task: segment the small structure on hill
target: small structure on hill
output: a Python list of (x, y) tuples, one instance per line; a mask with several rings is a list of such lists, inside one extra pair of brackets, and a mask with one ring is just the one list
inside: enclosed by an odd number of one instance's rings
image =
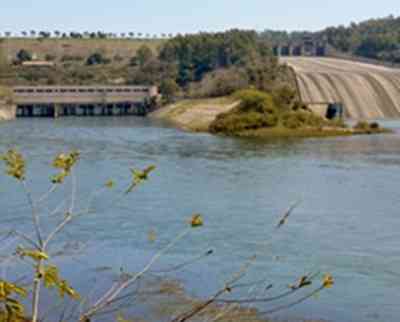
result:
[(34, 60), (30, 61), (24, 61), (20, 64), (23, 66), (26, 67), (55, 67), (55, 62), (49, 61)]
[(301, 40), (275, 44), (273, 48), (274, 54), (276, 56), (326, 56), (327, 54), (327, 46), (326, 42), (319, 39), (316, 39), (311, 36), (304, 36)]

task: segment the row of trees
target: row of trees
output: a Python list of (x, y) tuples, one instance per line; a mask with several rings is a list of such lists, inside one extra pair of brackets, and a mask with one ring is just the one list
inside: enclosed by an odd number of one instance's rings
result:
[(270, 43), (295, 42), (301, 40), (306, 36), (325, 42), (340, 52), (356, 55), (368, 58), (396, 63), (400, 63), (400, 17), (389, 16), (384, 18), (367, 20), (360, 23), (352, 23), (348, 26), (329, 27), (321, 31), (315, 33), (309, 32), (293, 32), (266, 30), (260, 34), (260, 38)]
[(284, 66), (279, 66), (277, 59), (273, 55), (270, 46), (265, 42), (260, 40), (257, 33), (253, 31), (230, 30), (222, 33), (203, 33), (176, 37), (163, 44), (158, 58), (160, 70), (171, 73), (163, 79), (170, 79), (175, 82), (186, 92), (196, 96), (217, 96), (228, 95), (237, 90), (251, 86), (261, 90), (272, 90), (287, 73)]
[(353, 23), (348, 27), (341, 26), (328, 28), (319, 33), (327, 39), (328, 43), (338, 50), (349, 53), (369, 58), (393, 62), (400, 63), (400, 17), (389, 16), (385, 18), (368, 20), (357, 24)]
[(36, 38), (69, 38), (78, 39), (82, 38), (91, 39), (113, 39), (122, 38), (139, 39), (143, 38), (148, 39), (154, 38), (153, 39), (161, 38), (165, 39), (167, 38), (171, 38), (175, 35), (171, 33), (152, 34), (148, 33), (136, 32), (123, 32), (119, 33), (111, 32), (106, 32), (102, 31), (92, 32), (88, 31), (82, 32), (70, 31), (72, 32), (52, 31), (40, 31), (32, 30), (30, 31), (22, 31), (19, 33), (8, 31), (0, 32), (0, 37), (11, 38), (11, 37)]

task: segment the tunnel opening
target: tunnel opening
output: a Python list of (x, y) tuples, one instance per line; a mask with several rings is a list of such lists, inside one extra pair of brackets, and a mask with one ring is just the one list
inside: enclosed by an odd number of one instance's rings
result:
[(327, 108), (325, 117), (330, 120), (337, 119), (343, 119), (344, 111), (344, 107), (342, 103), (330, 103)]

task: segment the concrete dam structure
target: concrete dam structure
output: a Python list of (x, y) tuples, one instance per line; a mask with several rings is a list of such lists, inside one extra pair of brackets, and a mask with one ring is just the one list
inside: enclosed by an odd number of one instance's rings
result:
[(332, 103), (339, 103), (343, 104), (344, 108), (345, 117), (353, 119), (367, 119), (400, 118), (400, 69), (392, 68), (357, 62), (331, 58), (309, 57), (281, 57), (280, 60), (293, 68), (296, 74), (298, 88), (302, 101), (311, 107), (325, 105)]
[(111, 116), (134, 115), (145, 115), (152, 110), (151, 100), (157, 99), (158, 93), (157, 87), (149, 86), (19, 86), (13, 88), (13, 102), (16, 106), (16, 117), (50, 117), (73, 116)]

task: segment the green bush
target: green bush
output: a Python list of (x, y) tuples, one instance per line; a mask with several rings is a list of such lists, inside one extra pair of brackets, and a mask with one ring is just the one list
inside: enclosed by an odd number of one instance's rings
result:
[(255, 112), (251, 112), (244, 114), (234, 114), (229, 112), (219, 115), (217, 118), (210, 126), (210, 131), (214, 133), (223, 133), (232, 134), (247, 130), (253, 130), (265, 127), (271, 126), (271, 124), (275, 124), (276, 120), (275, 116), (269, 116), (259, 113)]
[(252, 89), (244, 90), (237, 92), (234, 96), (241, 101), (241, 102), (236, 111), (239, 113), (244, 113), (252, 111), (260, 113), (274, 114), (278, 111), (272, 96), (270, 94)]
[(231, 95), (237, 91), (242, 90), (249, 87), (249, 81), (245, 72), (238, 68), (231, 67), (231, 68), (220, 69), (206, 74), (200, 82), (194, 82), (189, 85), (189, 95), (192, 97), (221, 97)]
[(291, 109), (295, 103), (296, 95), (297, 97), (296, 91), (287, 85), (284, 85), (273, 91), (273, 98), (276, 105), (282, 107), (282, 108)]
[(77, 62), (82, 61), (85, 59), (81, 56), (77, 55), (64, 55), (61, 57), (61, 61), (64, 62)]
[(248, 130), (253, 130), (265, 128), (279, 127), (296, 130), (294, 129), (310, 128), (319, 129), (325, 126), (338, 127), (344, 127), (343, 121), (340, 120), (330, 121), (308, 110), (300, 103), (296, 101), (296, 97), (291, 93), (289, 88), (282, 88), (276, 93), (271, 94), (252, 89), (244, 90), (237, 92), (234, 96), (240, 100), (240, 104), (232, 110), (226, 113), (220, 115), (210, 124), (210, 131), (214, 133), (222, 133), (233, 134)]
[(379, 123), (375, 122), (373, 122), (370, 124), (370, 128), (375, 130), (380, 129), (380, 127)]
[(369, 123), (366, 121), (359, 121), (359, 123), (358, 121), (354, 127), (354, 129), (359, 130), (368, 130), (370, 127)]
[(20, 62), (31, 61), (32, 59), (32, 54), (28, 51), (24, 49), (21, 49), (17, 54), (17, 60)]
[(271, 95), (255, 90), (242, 90), (235, 94), (235, 97), (241, 100), (241, 103), (231, 111), (219, 115), (210, 125), (210, 131), (214, 133), (225, 133), (232, 134), (246, 130), (253, 130), (268, 127), (273, 127), (277, 125), (279, 121), (279, 114)]
[(174, 79), (164, 79), (161, 83), (159, 87), (159, 90), (163, 97), (163, 100), (167, 103), (173, 102), (176, 97), (179, 93), (180, 89)]
[(377, 122), (372, 122), (370, 123), (366, 121), (359, 121), (353, 128), (356, 130), (360, 131), (364, 131), (368, 132), (372, 131), (376, 131), (380, 130), (380, 124)]
[(46, 53), (45, 60), (48, 61), (54, 61), (56, 60), (56, 56), (55, 55), (47, 54)]
[(104, 64), (108, 64), (112, 61), (104, 56), (102, 53), (97, 52), (89, 56), (86, 62), (87, 65), (95, 65)]
[(321, 127), (325, 125), (328, 125), (328, 121), (317, 115), (311, 112), (302, 110), (293, 111), (287, 112), (282, 115), (282, 125), (287, 128), (292, 129), (297, 129), (303, 127)]

